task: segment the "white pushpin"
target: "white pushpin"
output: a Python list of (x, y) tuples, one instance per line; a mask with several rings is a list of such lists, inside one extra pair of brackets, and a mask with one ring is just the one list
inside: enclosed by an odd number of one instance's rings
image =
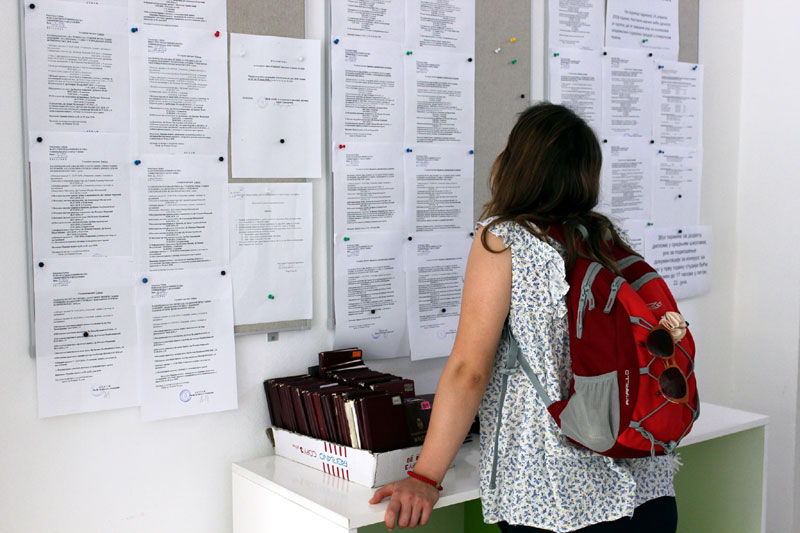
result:
[(501, 50), (501, 48), (497, 47), (494, 51), (495, 54), (499, 54)]
[(239, 55), (240, 57), (244, 57), (246, 54), (246, 49), (243, 47), (242, 46), (239, 50)]

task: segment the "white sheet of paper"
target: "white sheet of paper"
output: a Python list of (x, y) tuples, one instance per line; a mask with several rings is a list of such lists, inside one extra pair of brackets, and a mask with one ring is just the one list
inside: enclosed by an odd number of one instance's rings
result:
[(231, 34), (230, 82), (231, 102), (231, 149), (233, 178), (320, 178), (322, 173), (321, 50), (320, 41), (255, 35)]
[(654, 137), (659, 144), (702, 149), (703, 97), (703, 66), (689, 63), (662, 61), (655, 64), (656, 78), (654, 117)]
[(548, 40), (550, 48), (576, 48), (600, 50), (604, 44), (604, 30), (605, 4), (604, 0), (548, 0)]
[(399, 144), (389, 143), (350, 143), (342, 148), (334, 148), (333, 155), (334, 190), (334, 232), (345, 236), (357, 231), (404, 231), (405, 227), (404, 208), (404, 171), (405, 147)]
[(679, 51), (679, 0), (607, 0), (606, 21), (606, 46), (636, 49), (643, 49), (654, 52), (654, 56), (670, 60), (677, 60)]
[(449, 232), (429, 235), (415, 233), (406, 247), (407, 274), (406, 279), (408, 328), (412, 360), (450, 356), (460, 316), (461, 298), (467, 259), (472, 240), (466, 233)]
[(654, 74), (653, 61), (645, 52), (619, 49), (609, 49), (603, 59), (603, 136), (631, 136), (652, 139), (653, 101)]
[(351, 142), (385, 142), (402, 143), (404, 139), (404, 56), (400, 43), (372, 41), (361, 39), (341, 39), (340, 43), (331, 46), (332, 104), (332, 143), (334, 147)]
[(670, 226), (693, 225), (699, 224), (700, 212), (702, 158), (699, 151), (673, 147), (664, 147), (656, 154), (654, 163), (655, 181), (653, 195), (653, 222), (658, 226)]
[(227, 32), (227, 21), (226, 0), (195, 0), (187, 1), (165, 0), (130, 0), (130, 17), (131, 25), (140, 28), (144, 26), (159, 26), (175, 28), (186, 28), (210, 31), (213, 35), (214, 31)]
[(57, 259), (53, 258), (36, 267), (34, 273), (36, 316), (36, 343), (39, 416), (46, 417), (134, 406), (139, 404), (137, 380), (137, 322), (133, 284), (133, 266), (131, 258), (73, 259)]
[(149, 153), (200, 154), (227, 157), (228, 135), (228, 103), (227, 34), (223, 33), (217, 38), (211, 31), (149, 26), (131, 34), (132, 99), (133, 151), (137, 158)]
[(407, 229), (411, 232), (461, 231), (468, 234), (474, 226), (473, 215), (474, 155), (469, 154), (470, 148), (466, 146), (415, 145), (412, 152), (405, 153), (405, 198)]
[(474, 89), (475, 83), (474, 62), (470, 62), (467, 55), (419, 51), (406, 56), (406, 124), (405, 141), (406, 145), (417, 144), (460, 144), (472, 147), (474, 143)]
[(231, 260), (231, 271), (233, 287), (234, 325), (267, 323), (312, 318), (312, 185), (308, 183), (229, 184), (229, 197)]
[(32, 218), (34, 258), (38, 261), (50, 257), (85, 257), (132, 256), (133, 252), (131, 215), (132, 217), (130, 170), (133, 164), (129, 157), (128, 136), (123, 134), (75, 133), (52, 132), (47, 134), (42, 143), (34, 143), (30, 148), (31, 170)]
[(474, 1), (452, 0), (406, 0), (406, 47), (410, 49), (427, 49), (473, 55), (475, 48), (475, 5)]
[(222, 276), (217, 269), (191, 272), (151, 274), (146, 284), (140, 283), (137, 288), (137, 302), (139, 307), (140, 345), (142, 349), (141, 376), (141, 413), (144, 421), (236, 409), (237, 405), (236, 367), (233, 330), (233, 314), (230, 276)]
[(132, 169), (132, 178), (135, 185), (134, 204), (135, 229), (134, 248), (140, 270), (144, 272), (214, 268), (218, 271), (227, 269), (229, 258), (227, 196), (227, 164), (213, 157), (175, 156), (150, 154)]
[(552, 103), (564, 105), (572, 110), (587, 122), (599, 136), (602, 125), (602, 69), (602, 52), (598, 50), (554, 49), (550, 51), (549, 62), (549, 89), (550, 99)]
[(26, 66), (27, 70), (27, 113), (32, 146), (37, 136), (44, 136), (44, 132), (104, 132), (127, 133), (129, 129), (129, 60), (128, 41), (130, 29), (127, 23), (127, 9), (119, 6), (92, 5), (54, 0), (44, 0), (35, 2), (36, 9), (25, 9)]
[(645, 240), (646, 247), (645, 258), (658, 272), (667, 283), (675, 299), (689, 298), (707, 293), (711, 286), (711, 259), (712, 231), (710, 226), (681, 226), (679, 227), (652, 227), (647, 230)]
[(619, 222), (628, 219), (639, 219), (652, 220), (652, 180), (653, 157), (655, 149), (647, 140), (639, 138), (612, 137), (602, 144), (603, 150), (603, 168), (601, 189), (605, 197), (604, 203), (610, 210), (606, 213)]
[(633, 250), (643, 256), (645, 252), (645, 238), (646, 230), (653, 225), (652, 223), (645, 220), (630, 219), (621, 223), (619, 227), (626, 237)]
[(330, 9), (331, 17), (331, 38), (362, 38), (400, 43), (404, 41), (405, 19), (405, 8), (406, 0), (332, 0)]
[(368, 233), (363, 232), (349, 237), (335, 234), (335, 307), (336, 319), (335, 348), (357, 346), (364, 351), (364, 357), (368, 359), (394, 358), (408, 355), (408, 338), (406, 321), (405, 263), (403, 254), (405, 234), (398, 232), (386, 232)]

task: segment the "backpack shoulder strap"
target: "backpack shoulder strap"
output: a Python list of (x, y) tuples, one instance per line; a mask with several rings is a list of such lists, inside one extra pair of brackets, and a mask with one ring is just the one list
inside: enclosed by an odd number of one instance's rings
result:
[(546, 392), (540, 381), (531, 367), (525, 358), (521, 356), (519, 345), (511, 332), (510, 327), (506, 327), (504, 335), (506, 335), (509, 344), (505, 368), (502, 370), (508, 373), (512, 373), (517, 362), (520, 364), (520, 368), (529, 380), (546, 407), (548, 407), (554, 403)]

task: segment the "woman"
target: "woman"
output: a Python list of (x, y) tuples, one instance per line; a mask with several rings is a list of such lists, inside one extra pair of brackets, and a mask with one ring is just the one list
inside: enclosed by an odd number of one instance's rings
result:
[[(567, 442), (524, 374), (517, 372), (509, 376), (505, 393), (501, 385), (509, 329), (552, 398), (564, 398), (568, 394), (570, 377), (565, 272), (579, 253), (618, 271), (604, 241), (610, 230), (616, 244), (627, 248), (607, 218), (593, 211), (598, 201), (602, 154), (597, 139), (585, 122), (565, 107), (543, 103), (523, 111), (509, 136), (506, 148), (495, 161), (491, 176), (492, 198), (486, 206), (469, 257), (464, 284), (460, 322), (453, 349), (439, 382), (429, 430), (413, 476), (377, 490), (371, 504), (391, 496), (385, 517), (387, 528), (425, 525), (439, 496), (436, 485), (444, 478), (480, 406), (481, 427), (481, 496), (485, 522), (498, 524), (502, 532), (643, 531), (649, 533), (674, 532), (677, 525), (672, 460), (668, 457), (613, 460)], [(567, 248), (547, 237), (547, 227), (563, 223)], [(579, 250), (581, 224), (590, 233)]]

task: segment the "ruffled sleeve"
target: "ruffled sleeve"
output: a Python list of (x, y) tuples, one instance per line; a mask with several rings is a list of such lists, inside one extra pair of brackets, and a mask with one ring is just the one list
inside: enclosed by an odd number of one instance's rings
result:
[(551, 300), (555, 316), (561, 318), (566, 315), (567, 309), (565, 297), (570, 287), (566, 280), (564, 260), (559, 255), (549, 260), (547, 264), (548, 270), (548, 281)]
[[(507, 221), (492, 226), (488, 231), (492, 234), (502, 239), (506, 248), (510, 248), (516, 239), (515, 238), (515, 233), (513, 229), (513, 222)], [(477, 222), (476, 225), (476, 230), (483, 227), (484, 229), (486, 227), (499, 217), (494, 216)]]

